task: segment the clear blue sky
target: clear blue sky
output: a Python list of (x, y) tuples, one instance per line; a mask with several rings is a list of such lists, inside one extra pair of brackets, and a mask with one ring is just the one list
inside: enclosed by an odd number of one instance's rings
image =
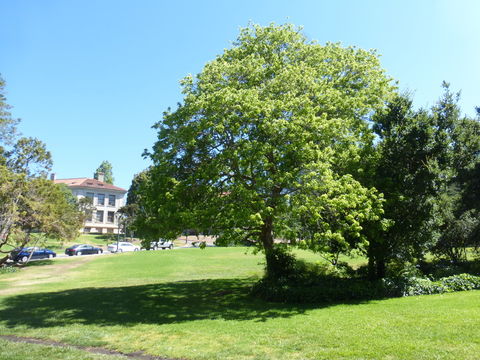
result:
[(45, 142), (52, 153), (57, 177), (90, 177), (103, 159), (112, 162), (116, 185), (128, 188), (134, 174), (144, 169), (149, 163), (140, 157), (143, 149), (152, 147), (156, 134), (150, 127), (161, 118), (163, 111), (181, 101), (179, 80), (186, 75), (198, 73), (205, 64), (228, 47), (237, 36), (239, 28), (247, 26), (249, 21), (265, 25), (272, 22), (302, 25), (307, 36), (322, 43), (329, 41), (371, 49), (377, 49), (387, 72), (399, 82), (401, 88), (414, 91), (416, 105), (431, 106), (441, 94), (440, 85), (443, 79), (449, 81), (455, 90), (462, 90), (461, 107), (466, 114), (474, 115), (474, 106), (480, 106), (480, 1), (471, 0), (335, 1), (240, 1), (80, 0), (0, 0), (0, 73), (7, 83), (7, 100), (13, 107), (14, 116), (22, 119), (20, 130), (24, 135), (37, 137)]

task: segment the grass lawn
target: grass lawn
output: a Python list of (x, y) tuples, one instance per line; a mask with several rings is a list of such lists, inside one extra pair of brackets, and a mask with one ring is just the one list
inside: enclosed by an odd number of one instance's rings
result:
[[(18, 273), (0, 275), (0, 335), (15, 335), (49, 339), (73, 345), (100, 346), (128, 353), (141, 350), (148, 354), (174, 358), (197, 359), (472, 359), (478, 359), (480, 352), (480, 292), (476, 291), (437, 295), (312, 306), (268, 303), (248, 297), (248, 289), (262, 272), (262, 255), (245, 254), (245, 248), (207, 248), (133, 253), (110, 256), (57, 259), (44, 266), (29, 266)], [(55, 349), (47, 346), (31, 345), (33, 357), (14, 357), (17, 344), (0, 340), (0, 359), (60, 358), (101, 359), (100, 355), (84, 354), (75, 358), (78, 349)], [(299, 256), (313, 261), (318, 260), (312, 253), (299, 252)], [(57, 354), (65, 350), (64, 358)]]
[(41, 359), (56, 360), (125, 360), (125, 357), (108, 355), (92, 354), (81, 350), (68, 347), (61, 348), (52, 346), (45, 345), (18, 343), (14, 343), (0, 339), (0, 360), (37, 360)]

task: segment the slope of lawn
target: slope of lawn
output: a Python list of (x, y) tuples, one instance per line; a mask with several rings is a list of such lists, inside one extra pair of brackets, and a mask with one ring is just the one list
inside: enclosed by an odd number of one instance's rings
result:
[[(275, 304), (253, 299), (248, 296), (249, 288), (262, 272), (262, 257), (248, 254), (241, 248), (208, 248), (134, 253), (109, 256), (91, 257), (76, 266), (72, 266), (74, 259), (57, 260), (46, 266), (27, 267), (19, 273), (0, 276), (0, 334), (44, 338), (74, 345), (101, 346), (127, 353), (142, 350), (149, 354), (173, 358), (196, 359), (477, 359), (480, 352), (480, 291), (475, 291), (438, 295), (380, 300), (360, 303), (343, 303), (317, 306)], [(29, 284), (24, 279), (43, 272), (43, 281)], [(303, 257), (315, 261), (317, 257), (308, 253), (299, 253)], [(9, 289), (5, 284), (22, 283), (21, 287), (10, 284), (10, 294), (1, 292)]]

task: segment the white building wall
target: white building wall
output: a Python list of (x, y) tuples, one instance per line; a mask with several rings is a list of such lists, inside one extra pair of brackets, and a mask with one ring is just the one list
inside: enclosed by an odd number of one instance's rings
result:
[[(109, 221), (109, 212), (116, 214), (119, 208), (125, 205), (125, 193), (117, 191), (111, 190), (92, 188), (77, 188), (72, 190), (72, 192), (78, 199), (86, 197), (88, 193), (93, 193), (93, 203), (95, 210), (92, 215), (92, 221), (86, 221), (83, 231), (85, 232), (100, 233), (118, 233), (118, 224), (117, 217), (113, 215), (113, 222)], [(103, 211), (103, 219), (100, 221), (96, 218), (99, 211)], [(109, 200), (110, 195), (115, 196), (115, 201), (113, 205), (110, 205)], [(104, 201), (103, 206), (99, 200), (99, 195), (104, 195)]]

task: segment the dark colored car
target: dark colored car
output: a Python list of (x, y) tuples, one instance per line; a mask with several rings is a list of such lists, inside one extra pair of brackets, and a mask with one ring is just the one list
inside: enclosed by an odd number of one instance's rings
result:
[(100, 254), (104, 251), (100, 248), (85, 244), (78, 244), (70, 247), (65, 250), (65, 254), (71, 256), (76, 255), (80, 256), (81, 255), (96, 254)]
[(10, 257), (13, 261), (18, 262), (23, 262), (23, 263), (27, 262), (30, 257), (31, 260), (35, 259), (39, 259), (52, 258), (56, 257), (56, 253), (51, 250), (42, 248), (34, 247), (27, 247), (29, 248), (16, 249), (11, 253)]

